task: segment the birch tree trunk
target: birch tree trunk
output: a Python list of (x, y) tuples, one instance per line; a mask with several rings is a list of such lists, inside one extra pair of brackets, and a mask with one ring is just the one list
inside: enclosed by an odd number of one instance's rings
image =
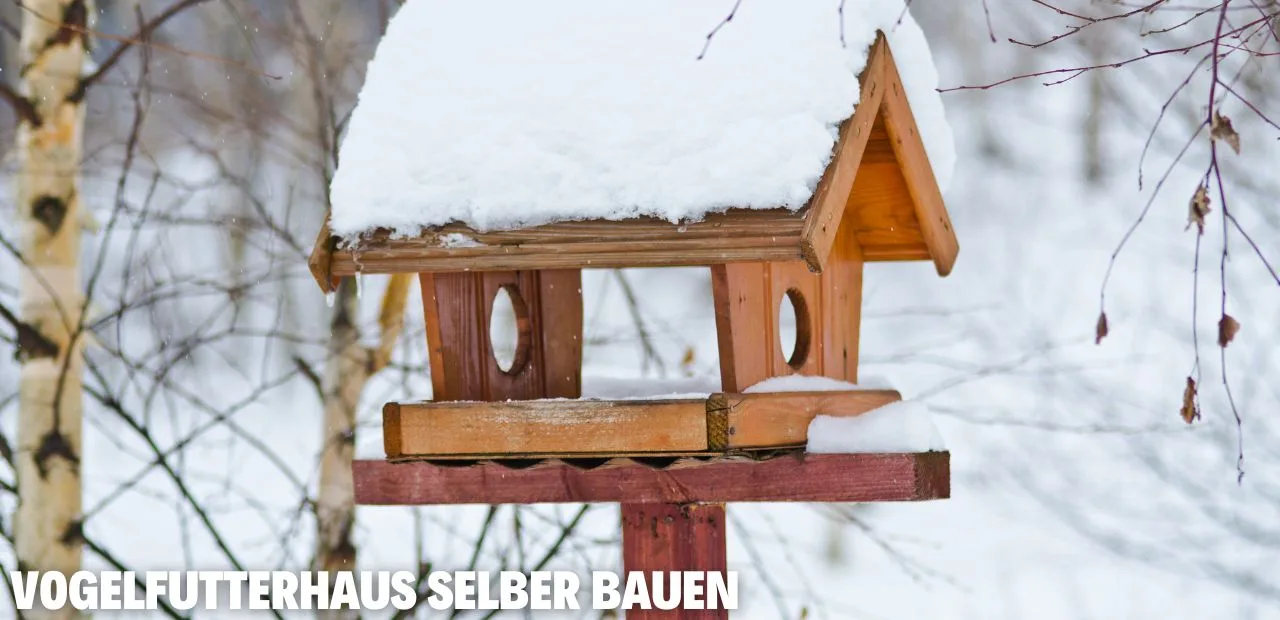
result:
[(369, 375), (370, 358), (366, 349), (360, 345), (357, 324), (357, 301), (354, 281), (348, 277), (341, 282), (336, 292), (328, 355), (322, 380), (324, 399), (324, 442), (321, 453), (320, 476), (316, 503), (317, 533), (316, 570), (327, 571), (353, 570), (356, 565), (356, 548), (350, 539), (354, 521), (354, 494), (351, 468), (354, 452), (356, 410), (361, 392)]
[[(357, 549), (351, 536), (355, 521), (355, 509), (352, 467), (356, 434), (357, 408), (361, 394), (369, 378), (388, 364), (395, 342), (402, 328), (404, 309), (412, 276), (408, 274), (392, 275), (383, 298), (378, 321), (380, 329), (378, 348), (372, 350), (359, 344), (358, 303), (354, 278), (343, 279), (336, 292), (328, 355), (321, 386), (324, 397), (325, 425), (316, 508), (317, 530), (316, 571), (352, 571), (356, 569)], [(336, 620), (359, 617), (353, 610), (331, 610), (318, 615)]]
[[(23, 256), (27, 265), (21, 273), (20, 312), (23, 321), (38, 331), (51, 346), (27, 351), (21, 367), (18, 448), (16, 471), (20, 497), (14, 523), (16, 554), (21, 569), (70, 573), (79, 570), (82, 546), (80, 465), (82, 422), (81, 381), (81, 349), (77, 332), (82, 301), (78, 265), (80, 245), (80, 210), (77, 176), (81, 157), (84, 103), (78, 88), (85, 60), (87, 18), (93, 11), (91, 0), (25, 0), (21, 31), (22, 93), (31, 106), (14, 105), (19, 117), (18, 144), (21, 167), (17, 187)], [(69, 606), (62, 610), (38, 610), (26, 613), (29, 618), (71, 618), (75, 610)]]

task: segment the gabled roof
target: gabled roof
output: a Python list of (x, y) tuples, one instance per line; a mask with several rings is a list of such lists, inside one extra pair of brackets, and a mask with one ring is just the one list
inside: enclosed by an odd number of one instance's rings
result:
[(808, 204), (798, 211), (733, 209), (681, 226), (655, 218), (558, 222), (515, 230), (483, 232), (458, 222), (432, 228), (415, 237), (402, 238), (382, 229), (344, 246), (324, 225), (308, 263), (322, 290), (332, 290), (336, 278), (364, 273), (429, 272), (607, 267), (688, 266), (731, 262), (805, 260), (814, 272), (823, 269), (840, 225), (853, 225), (865, 261), (932, 260), (940, 276), (949, 273), (958, 252), (958, 244), (898, 70), (884, 35), (877, 36), (860, 79), (860, 100), (852, 117), (842, 123), (833, 156)]

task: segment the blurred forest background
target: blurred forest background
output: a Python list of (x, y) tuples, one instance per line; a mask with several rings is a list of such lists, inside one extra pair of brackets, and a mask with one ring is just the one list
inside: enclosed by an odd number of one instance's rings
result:
[[(1275, 0), (1193, 3), (1062, 0), (913, 1), (910, 10), (929, 36), (944, 90), (1060, 71), (943, 95), (960, 159), (947, 200), (963, 251), (952, 276), (939, 282), (928, 265), (872, 265), (867, 272), (862, 352), (865, 372), (930, 405), (953, 454), (953, 499), (903, 506), (732, 506), (731, 565), (743, 571), (745, 618), (1280, 617), (1280, 420), (1280, 278), (1280, 7)], [(617, 569), (616, 507), (351, 508), (343, 464), (355, 453), (381, 457), (380, 403), (430, 395), (419, 295), (376, 276), (345, 284), (330, 307), (304, 265), (324, 213), (342, 132), (382, 29), (399, 4), (396, 0), (100, 0), (89, 10), (90, 61), (63, 69), (95, 76), (84, 88), (84, 145), (78, 161), (79, 298), (85, 314), (74, 331), (83, 350), (83, 444), (76, 455), (84, 497), (76, 519), (53, 535), (90, 569), (344, 568), (379, 569)], [(709, 276), (701, 269), (590, 272), (585, 279), (588, 374), (699, 377), (718, 376)], [(0, 208), (0, 420), (6, 441), (0, 445), (0, 570), (18, 566), (13, 515), (34, 444), (18, 439), (22, 287), (40, 286), (23, 240), (37, 216), (23, 200), (22, 106), (7, 96), (0, 117), (6, 199)], [(0, 79), (16, 92), (25, 78), (22, 31), (80, 0), (0, 2)], [(1193, 196), (1204, 182), (1211, 209), (1198, 236)], [(1224, 312), (1242, 326), (1227, 348), (1218, 346)], [(1107, 336), (1097, 345), (1100, 294), (1106, 274)], [(1214, 111), (1231, 118), (1231, 131), (1211, 119)]]

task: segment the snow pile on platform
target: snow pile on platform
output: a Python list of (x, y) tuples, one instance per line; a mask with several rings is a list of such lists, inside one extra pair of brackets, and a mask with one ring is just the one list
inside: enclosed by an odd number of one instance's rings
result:
[(926, 406), (922, 403), (911, 401), (898, 401), (857, 416), (846, 417), (818, 416), (809, 424), (806, 451), (812, 453), (885, 453), (945, 451), (945, 445)]
[(810, 198), (830, 158), (839, 124), (851, 115), (859, 94), (858, 77), (877, 29), (886, 32), (939, 182), (945, 189), (955, 157), (927, 41), (899, 0), (861, 0), (843, 5), (843, 26), (833, 0), (755, 0), (743, 3), (708, 43), (707, 34), (727, 17), (733, 3), (707, 0), (492, 0), (488, 2), (408, 2), (392, 20), (372, 62), (340, 152), (340, 166), (332, 183), (332, 232), (349, 237), (379, 227), (416, 235), (422, 227), (460, 221), (481, 229), (513, 228), (555, 221), (650, 215), (672, 221), (693, 220), (726, 207), (799, 209)]
[(857, 384), (821, 376), (797, 375), (789, 375), (766, 379), (747, 388), (743, 392), (748, 393), (808, 392), (835, 391), (883, 390), (894, 389), (887, 381), (877, 378), (867, 378)]

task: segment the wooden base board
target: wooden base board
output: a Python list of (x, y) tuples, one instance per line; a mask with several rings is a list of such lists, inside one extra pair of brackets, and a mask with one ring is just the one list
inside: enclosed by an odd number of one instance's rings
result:
[(546, 461), (518, 470), (492, 460), (456, 466), (421, 461), (394, 463), (381, 460), (355, 461), (353, 469), (356, 503), (364, 505), (508, 504), (606, 502), (646, 503), (789, 502), (860, 502), (933, 500), (950, 497), (949, 452), (874, 454), (794, 454), (763, 460), (723, 457), (705, 460), (685, 459), (662, 469), (622, 458), (586, 470), (560, 461)]
[(854, 416), (902, 399), (898, 392), (889, 390), (843, 391), (733, 394), (718, 393), (706, 398), (655, 400), (539, 400), (529, 401), (388, 403), (383, 409), (384, 447), (388, 458), (467, 458), (682, 455), (721, 454), (734, 451), (804, 446), (809, 423), (818, 415)]

